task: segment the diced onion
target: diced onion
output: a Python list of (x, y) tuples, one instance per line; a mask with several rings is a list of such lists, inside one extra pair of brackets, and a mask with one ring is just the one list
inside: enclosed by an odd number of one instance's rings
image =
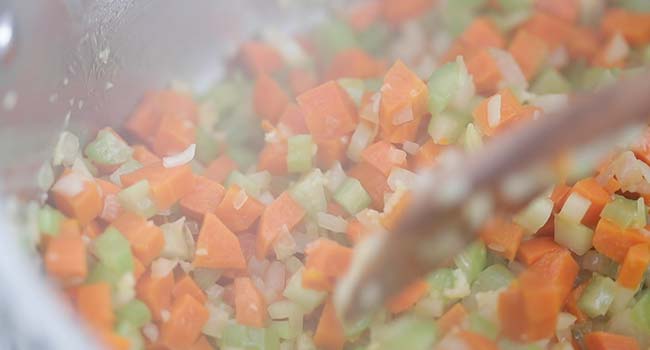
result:
[(155, 278), (161, 278), (166, 276), (175, 268), (178, 263), (178, 259), (174, 259), (158, 258), (151, 263), (151, 276)]
[(282, 230), (280, 234), (273, 244), (273, 248), (275, 253), (278, 260), (283, 260), (293, 255), (297, 250), (297, 245), (295, 240), (285, 225), (283, 225)]
[(225, 291), (224, 287), (218, 284), (214, 284), (205, 290), (205, 292), (209, 300), (216, 300), (220, 299), (223, 295)]
[(266, 170), (247, 175), (248, 179), (249, 179), (255, 183), (260, 189), (267, 189), (269, 186), (271, 182), (271, 174), (267, 171)]
[(401, 164), (406, 161), (407, 156), (405, 151), (392, 147), (389, 150), (388, 155), (389, 161), (394, 164)]
[(42, 191), (48, 191), (54, 182), (55, 179), (53, 169), (49, 163), (44, 163), (39, 169), (37, 176), (37, 183), (39, 187)]
[(530, 101), (531, 104), (543, 109), (545, 113), (553, 112), (559, 110), (564, 107), (568, 105), (569, 100), (568, 95), (564, 94), (548, 94), (544, 95), (537, 95), (531, 98)]
[(463, 298), (471, 294), (469, 284), (465, 275), (460, 269), (453, 270), (454, 280), (452, 288), (444, 289), (443, 294), (446, 298), (457, 299)]
[(346, 232), (347, 228), (347, 222), (341, 217), (322, 212), (318, 212), (317, 215), (317, 219), (319, 226), (325, 229), (329, 230), (333, 232), (340, 232), (338, 233)]
[(266, 293), (263, 293), (268, 296), (267, 302), (272, 302), (276, 300), (284, 289), (286, 281), (286, 271), (283, 264), (278, 261), (273, 261), (269, 266), (265, 274), (264, 279), (264, 284)]
[(528, 85), (527, 81), (520, 67), (511, 54), (504, 50), (492, 48), (490, 52), (495, 61), (504, 80), (505, 86), (517, 88), (526, 89)]
[(117, 306), (125, 304), (131, 300), (135, 297), (135, 286), (136, 282), (133, 274), (129, 272), (123, 275), (118, 282), (115, 290), (114, 297), (114, 301)]
[(607, 49), (605, 53), (605, 59), (606, 63), (613, 64), (626, 58), (630, 52), (630, 48), (624, 37), (618, 32), (611, 40)]
[(58, 180), (53, 186), (51, 191), (62, 194), (67, 197), (73, 197), (77, 195), (83, 191), (86, 179), (86, 178), (81, 175), (77, 172), (71, 172), (58, 179)]
[(152, 323), (147, 323), (149, 324), (144, 325), (142, 329), (143, 334), (147, 339), (153, 343), (155, 343), (158, 339), (159, 335), (159, 331), (157, 326), (156, 325)]
[(196, 144), (192, 144), (187, 147), (184, 151), (173, 156), (163, 157), (163, 166), (166, 168), (171, 168), (183, 165), (188, 163), (194, 159), (196, 148)]
[(299, 67), (304, 65), (309, 62), (309, 57), (299, 43), (289, 35), (280, 31), (272, 29), (268, 29), (263, 31), (262, 32), (262, 36), (266, 42), (278, 50), (279, 53), (290, 66)]
[(68, 131), (63, 131), (59, 136), (57, 144), (55, 145), (54, 152), (52, 159), (52, 165), (57, 166), (63, 164), (68, 166), (72, 164), (79, 150), (79, 144), (80, 146), (79, 138), (75, 135)]
[(268, 191), (263, 191), (265, 192), (262, 192), (258, 198), (258, 199), (262, 204), (267, 205), (271, 204), (274, 200), (275, 199), (272, 193)]
[(572, 339), (571, 326), (576, 322), (576, 317), (571, 314), (565, 312), (561, 312), (558, 316), (556, 326), (556, 336), (559, 341), (570, 340)]
[(580, 223), (586, 213), (590, 207), (592, 203), (588, 200), (576, 192), (572, 192), (566, 200), (562, 208), (559, 213), (559, 215), (568, 220), (575, 223)]
[(269, 265), (269, 261), (265, 259), (259, 260), (253, 255), (249, 260), (248, 263), (248, 269), (249, 273), (253, 276), (262, 276), (265, 272)]
[(197, 249), (195, 253), (196, 256), (207, 256), (208, 254), (208, 253), (207, 249), (203, 248), (199, 248), (201, 249)]
[(403, 187), (410, 188), (415, 181), (417, 175), (409, 170), (397, 167), (393, 167), (388, 177), (387, 182), (389, 187), (392, 191), (396, 191), (398, 188)]
[(371, 144), (375, 137), (377, 132), (377, 128), (376, 125), (370, 125), (369, 123), (359, 122), (352, 136), (349, 144), (347, 150), (347, 154), (350, 159), (354, 161), (359, 161), (361, 152), (369, 145)]
[(543, 227), (550, 217), (553, 210), (553, 202), (550, 198), (540, 197), (531, 202), (521, 211), (514, 217), (514, 222), (523, 227), (528, 234), (533, 234)]
[(556, 49), (550, 53), (547, 61), (552, 67), (559, 68), (563, 67), (568, 64), (569, 60), (569, 53), (565, 46), (561, 46)]
[(406, 152), (411, 155), (416, 155), (420, 148), (420, 145), (416, 143), (409, 141), (405, 141), (402, 146), (403, 150)]
[(326, 178), (325, 184), (326, 188), (332, 193), (335, 193), (336, 191), (345, 180), (347, 176), (346, 175), (339, 161), (337, 161), (325, 174), (325, 180)]
[(171, 315), (170, 311), (166, 309), (165, 309), (161, 311), (161, 318), (163, 322), (167, 322), (170, 319)]
[(454, 107), (462, 109), (466, 107), (474, 96), (476, 92), (475, 86), (472, 75), (468, 71), (464, 61), (463, 56), (460, 55), (456, 57), (456, 62), (459, 68), (458, 75), (458, 86), (456, 91), (451, 102)]
[(409, 122), (414, 120), (413, 110), (411, 105), (407, 105), (407, 106), (398, 112), (393, 116), (392, 123), (394, 126), (398, 126)]
[(355, 218), (367, 229), (373, 231), (377, 230), (381, 228), (380, 217), (380, 213), (373, 209), (364, 209), (355, 215)]
[(244, 189), (240, 189), (233, 201), (233, 206), (236, 210), (240, 210), (244, 205), (248, 199), (248, 195)]
[(103, 207), (101, 212), (100, 217), (105, 218), (116, 218), (119, 214), (121, 207), (116, 194), (105, 194), (104, 199)]
[(497, 94), (489, 98), (487, 106), (487, 114), (488, 124), (491, 128), (495, 128), (500, 124), (501, 118), (501, 94)]
[(179, 265), (183, 271), (184, 272), (187, 274), (188, 274), (194, 270), (194, 265), (193, 267), (192, 263), (185, 261), (179, 261)]

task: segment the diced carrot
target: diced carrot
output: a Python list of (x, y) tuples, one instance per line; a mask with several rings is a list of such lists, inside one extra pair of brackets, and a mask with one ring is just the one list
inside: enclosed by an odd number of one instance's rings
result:
[(265, 206), (253, 197), (246, 194), (245, 190), (233, 184), (227, 190), (221, 202), (217, 207), (215, 213), (228, 228), (235, 232), (240, 232), (247, 229), (260, 217), (264, 210)]
[(203, 267), (217, 269), (246, 269), (246, 264), (241, 249), (240, 243), (234, 233), (227, 228), (219, 218), (209, 213), (205, 215), (196, 244), (196, 250), (193, 265), (196, 267)]
[(103, 330), (99, 330), (99, 338), (101, 343), (109, 350), (130, 350), (130, 342), (128, 339), (121, 336), (111, 330), (105, 329), (101, 329)]
[(197, 301), (202, 304), (206, 303), (207, 298), (205, 294), (194, 281), (192, 277), (188, 275), (185, 275), (176, 282), (172, 291), (172, 295), (174, 299), (178, 299), (185, 295), (189, 295)]
[(650, 262), (650, 245), (647, 243), (635, 245), (629, 248), (619, 272), (617, 282), (622, 286), (631, 289), (636, 289), (642, 280)]
[(208, 320), (209, 314), (207, 308), (190, 296), (186, 294), (175, 300), (171, 310), (169, 320), (162, 323), (160, 335), (162, 343), (173, 349), (183, 349), (193, 345), (201, 333), (201, 329)]
[(572, 59), (579, 59), (588, 60), (594, 56), (600, 45), (600, 34), (591, 28), (589, 27), (572, 27), (570, 32), (566, 46)]
[(171, 305), (172, 295), (171, 295), (174, 284), (174, 278), (172, 272), (163, 277), (152, 277), (150, 273), (148, 272), (141, 277), (136, 285), (136, 292), (138, 299), (142, 300), (149, 308), (151, 312), (153, 320), (158, 321), (162, 321), (162, 311), (168, 310)]
[(256, 252), (256, 246), (257, 234), (249, 232), (238, 233), (237, 237), (240, 243), (242, 253), (246, 261), (249, 261), (252, 256), (255, 256)]
[(45, 262), (45, 268), (50, 275), (66, 283), (76, 282), (80, 282), (87, 276), (86, 248), (81, 236), (62, 235), (50, 238), (47, 245), (44, 258)]
[[(503, 89), (497, 94), (485, 99), (474, 109), (473, 113), (474, 121), (484, 134), (488, 136), (492, 136), (502, 130), (504, 125), (507, 125), (509, 121), (517, 117), (521, 112), (522, 106), (516, 97), (510, 89)], [(489, 104), (496, 98), (500, 99), (499, 119), (494, 122), (491, 123), (489, 119)]]
[(293, 103), (289, 103), (286, 107), (280, 118), (278, 122), (278, 128), (281, 124), (286, 127), (294, 134), (306, 134), (310, 132), (306, 125), (305, 116), (303, 112), (297, 105)]
[(405, 167), (406, 163), (406, 152), (398, 149), (390, 143), (382, 140), (370, 145), (361, 152), (361, 160), (371, 165), (381, 172), (387, 177), (393, 167)]
[(584, 338), (586, 347), (587, 350), (641, 350), (638, 342), (635, 338), (616, 334), (599, 331), (588, 333)]
[(352, 257), (352, 249), (341, 245), (332, 240), (324, 239), (320, 239), (310, 244), (305, 250), (306, 259), (305, 264), (306, 269), (310, 269), (321, 272), (330, 282), (340, 277), (346, 272)]
[(288, 151), (288, 145), (286, 140), (279, 140), (276, 142), (267, 142), (259, 154), (258, 159), (257, 169), (261, 171), (266, 170), (273, 175), (278, 176), (286, 175), (288, 171), (286, 162)]
[(264, 258), (268, 253), (276, 238), (278, 238), (286, 225), (286, 231), (290, 232), (302, 219), (305, 215), (305, 210), (286, 192), (284, 192), (264, 209), (257, 232), (257, 239), (255, 245), (255, 254), (259, 260)]
[(492, 55), (489, 49), (482, 49), (468, 59), (466, 63), (468, 71), (473, 77), (478, 94), (487, 95), (495, 93), (498, 89), (499, 84), (502, 80), (503, 76), (495, 59)]
[(133, 275), (135, 280), (138, 281), (143, 274), (144, 274), (146, 269), (142, 262), (136, 258), (134, 258), (133, 261), (134, 267), (133, 271)]
[(358, 48), (349, 48), (351, 49), (344, 50), (336, 54), (325, 74), (325, 80), (335, 80), (341, 78), (354, 78), (365, 79), (377, 77), (381, 75), (384, 67), (381, 63), (376, 60), (362, 49)]
[(316, 142), (317, 147), (316, 160), (317, 166), (324, 168), (329, 168), (334, 165), (337, 161), (344, 162), (345, 158), (345, 154), (347, 147), (347, 142), (339, 138), (338, 139), (322, 140)]
[(589, 284), (589, 280), (582, 283), (576, 287), (572, 290), (567, 298), (565, 307), (566, 311), (570, 313), (576, 317), (576, 322), (580, 323), (588, 320), (589, 318), (578, 306), (578, 302), (584, 290)]
[(77, 237), (81, 235), (81, 231), (79, 223), (77, 220), (73, 219), (66, 218), (61, 222), (59, 230), (59, 236), (64, 236)]
[(348, 171), (348, 176), (358, 179), (363, 187), (368, 193), (372, 199), (372, 207), (378, 210), (382, 210), (384, 205), (384, 194), (390, 190), (387, 183), (387, 177), (382, 174), (381, 172), (371, 165), (364, 162), (358, 163)]
[(318, 291), (323, 291), (327, 292), (332, 291), (334, 286), (334, 282), (325, 275), (322, 271), (311, 268), (305, 268), (302, 273), (302, 287)]
[(398, 24), (421, 15), (432, 7), (435, 2), (434, 0), (382, 0), (381, 3), (382, 4), (381, 13), (384, 19), (391, 24)]
[(622, 229), (612, 222), (605, 219), (601, 219), (595, 229), (593, 240), (593, 246), (597, 251), (619, 263), (623, 262), (630, 248), (638, 244), (648, 243), (650, 240), (637, 230), (631, 229)]
[(321, 313), (313, 339), (315, 344), (319, 349), (330, 350), (342, 350), (345, 343), (345, 333), (341, 322), (337, 316), (333, 301), (330, 297), (326, 302)]
[(445, 334), (449, 332), (455, 328), (460, 326), (464, 321), (468, 314), (464, 306), (460, 303), (456, 303), (441, 316), (437, 321), (437, 325), (439, 330), (441, 334)]
[(238, 323), (252, 327), (256, 327), (261, 328), (265, 326), (266, 320), (267, 307), (263, 296), (257, 289), (251, 279), (247, 277), (240, 277), (235, 279), (234, 283), (235, 311), (235, 317)]
[(546, 254), (562, 248), (561, 246), (556, 243), (551, 237), (539, 237), (537, 238), (533, 238), (529, 240), (521, 242), (516, 256), (518, 260), (526, 265), (532, 265)]
[(399, 293), (388, 300), (387, 308), (391, 313), (396, 314), (401, 313), (410, 309), (423, 297), (429, 292), (429, 286), (427, 282), (423, 280), (417, 280)]
[(535, 5), (536, 9), (544, 12), (568, 22), (575, 22), (578, 18), (580, 10), (580, 0), (535, 0)]
[(189, 350), (214, 350), (213, 346), (208, 341), (206, 336), (201, 335), (194, 344), (193, 344), (189, 347), (185, 349)]
[(371, 0), (352, 5), (348, 11), (346, 16), (347, 22), (351, 27), (357, 31), (363, 31), (379, 19), (382, 3), (377, 0)]
[(111, 224), (124, 235), (131, 245), (131, 248), (135, 256), (146, 266), (162, 252), (165, 242), (162, 230), (157, 226), (138, 215), (130, 212), (125, 212)]
[(612, 177), (611, 178), (607, 180), (607, 182), (603, 187), (610, 195), (614, 194), (620, 190), (621, 188), (621, 184), (616, 178)]
[(632, 146), (632, 150), (637, 158), (641, 160), (647, 164), (650, 164), (650, 128), (646, 128), (642, 136)]
[(228, 155), (223, 154), (211, 162), (208, 166), (205, 171), (204, 176), (218, 183), (223, 183), (227, 178), (232, 171), (237, 169), (238, 167), (234, 160), (231, 159)]
[(571, 24), (557, 17), (541, 12), (536, 12), (520, 27), (529, 33), (535, 35), (545, 41), (551, 51), (566, 43), (571, 35), (572, 29), (573, 28)]
[(254, 109), (258, 116), (263, 119), (268, 120), (273, 123), (276, 123), (289, 102), (289, 97), (279, 84), (274, 80), (268, 76), (263, 74), (256, 81), (253, 90), (253, 99)]
[(497, 308), (498, 318), (500, 322), (502, 334), (509, 338), (519, 340), (523, 337), (528, 330), (528, 321), (524, 309), (524, 303), (521, 288), (518, 284), (513, 284), (504, 291), (499, 294)]
[(411, 201), (412, 195), (410, 191), (406, 191), (401, 195), (396, 203), (389, 208), (385, 208), (380, 218), (380, 221), (383, 227), (387, 229), (390, 233), (396, 228), (400, 220), (407, 210), (410, 208), (409, 205)]
[(554, 212), (559, 212), (563, 206), (571, 191), (571, 187), (564, 184), (558, 184), (554, 186), (554, 187), (550, 197), (554, 204), (554, 209), (553, 207)]
[(593, 57), (591, 57), (591, 62), (593, 66), (608, 68), (624, 68), (626, 61), (627, 57), (625, 56), (612, 58), (610, 52), (613, 50), (611, 49), (618, 50), (613, 46), (618, 45), (617, 40), (618, 40), (616, 35), (610, 37), (605, 44), (600, 47)]
[(456, 350), (460, 346), (467, 349), (478, 350), (498, 350), (497, 344), (492, 340), (482, 335), (476, 333), (463, 330), (450, 336), (455, 340), (448, 342), (442, 341), (436, 348), (436, 350)]
[(346, 233), (349, 240), (354, 244), (356, 244), (362, 240), (368, 233), (363, 225), (357, 219), (353, 219), (348, 222)]
[(151, 146), (156, 155), (162, 157), (177, 154), (188, 148), (191, 144), (195, 143), (196, 134), (194, 124), (188, 120), (179, 118), (174, 115), (162, 115), (156, 134), (155, 132)]
[(196, 220), (201, 220), (206, 213), (214, 213), (222, 199), (225, 193), (224, 187), (217, 182), (214, 181), (202, 176), (195, 176), (194, 188), (188, 193), (182, 197), (179, 204), (184, 215)]
[(560, 293), (560, 300), (564, 300), (572, 288), (580, 268), (567, 249), (564, 248), (551, 251), (545, 254), (531, 265), (527, 271), (531, 271), (539, 276), (538, 280), (543, 281), (547, 284), (552, 285), (558, 288)]
[(537, 74), (544, 64), (547, 58), (548, 52), (548, 47), (546, 43), (536, 36), (531, 34), (524, 30), (519, 30), (511, 42), (508, 50), (519, 65), (526, 79), (529, 80)]
[(608, 35), (613, 35), (620, 32), (623, 35), (627, 42), (635, 46), (641, 46), (647, 44), (650, 40), (650, 14), (638, 12), (634, 12), (618, 8), (606, 10), (601, 23), (601, 28), (604, 33)]
[(495, 217), (486, 223), (480, 233), (480, 237), (485, 243), (488, 248), (507, 259), (511, 261), (515, 258), (523, 236), (523, 229), (517, 225), (500, 217)]
[(166, 210), (188, 193), (194, 188), (194, 176), (192, 173), (191, 166), (187, 164), (171, 168), (166, 168), (160, 164), (152, 164), (121, 176), (121, 181), (124, 186), (129, 186), (144, 179), (148, 180), (150, 187), (152, 198), (158, 210)]
[(543, 275), (532, 269), (523, 272), (519, 277), (524, 309), (524, 313), (526, 317), (529, 329), (523, 336), (531, 340), (535, 340), (547, 338), (551, 336), (555, 333), (557, 321), (562, 305), (572, 286), (572, 281), (568, 289), (559, 284), (552, 283), (543, 279)]
[(74, 171), (64, 172), (64, 173), (57, 181), (52, 188), (51, 193), (58, 209), (62, 211), (67, 216), (77, 219), (82, 226), (96, 218), (100, 213), (103, 207), (103, 203), (99, 189), (96, 183), (92, 180), (86, 178)]
[(284, 64), (283, 59), (278, 51), (268, 44), (257, 41), (250, 41), (242, 45), (240, 49), (240, 56), (250, 73), (256, 76), (263, 74), (270, 74), (282, 68)]
[(384, 83), (381, 89), (380, 116), (379, 123), (382, 138), (391, 143), (402, 143), (406, 141), (414, 141), (423, 116), (428, 113), (427, 104), (428, 89), (422, 80), (401, 61), (399, 59), (388, 71), (384, 78)]
[(578, 181), (573, 187), (572, 191), (573, 191), (591, 202), (591, 205), (583, 218), (582, 223), (591, 227), (593, 227), (598, 221), (600, 217), (600, 214), (606, 203), (610, 200), (611, 196), (592, 176)]
[(411, 170), (416, 171), (428, 168), (434, 165), (438, 156), (444, 148), (445, 146), (436, 144), (432, 139), (428, 139), (418, 150), (414, 156), (409, 158), (409, 163)]
[(467, 47), (475, 49), (500, 48), (505, 47), (505, 40), (503, 36), (499, 31), (496, 25), (490, 19), (483, 17), (478, 17), (472, 21), (472, 22), (463, 32), (460, 37), (461, 42)]
[(139, 162), (144, 165), (147, 165), (160, 162), (162, 160), (152, 152), (144, 145), (136, 145), (132, 146), (133, 152), (132, 156), (134, 160)]
[(113, 312), (113, 307), (111, 297), (111, 286), (107, 283), (94, 283), (80, 286), (77, 290), (77, 310), (85, 320), (97, 329), (111, 329), (115, 320), (115, 316)]
[(299, 105), (305, 114), (306, 122), (308, 128), (316, 141), (343, 137), (355, 129), (357, 121), (357, 115), (355, 107), (352, 101), (346, 92), (334, 81), (330, 81), (304, 92), (296, 98)]
[(294, 96), (299, 95), (308, 90), (317, 86), (318, 80), (315, 73), (308, 69), (298, 68), (294, 68), (289, 71), (289, 84), (292, 92)]

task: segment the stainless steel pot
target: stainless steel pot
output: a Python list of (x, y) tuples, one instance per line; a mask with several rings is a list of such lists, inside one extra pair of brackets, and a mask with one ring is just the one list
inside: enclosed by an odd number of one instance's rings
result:
[(272, 26), (289, 32), (317, 21), (323, 14), (323, 4), (331, 5), (331, 1), (284, 0), (0, 0), (0, 349), (93, 349), (92, 340), (83, 333), (71, 312), (58, 301), (35, 262), (18, 244), (26, 229), (19, 219), (21, 208), (15, 207), (12, 197), (33, 198), (37, 195), (36, 172), (49, 155), (60, 131), (67, 127), (84, 139), (90, 131), (105, 125), (117, 125), (132, 109), (145, 90), (164, 86), (174, 79), (188, 82), (197, 90), (203, 89), (223, 74), (225, 60), (232, 55), (239, 43), (262, 26)]

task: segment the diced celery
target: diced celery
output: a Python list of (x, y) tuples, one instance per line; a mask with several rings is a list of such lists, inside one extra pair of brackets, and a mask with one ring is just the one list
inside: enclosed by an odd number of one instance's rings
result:
[(146, 304), (139, 300), (134, 299), (119, 307), (116, 311), (116, 316), (119, 323), (124, 322), (128, 323), (137, 328), (139, 328), (143, 326), (151, 321), (151, 313), (149, 309)]
[(300, 306), (305, 314), (309, 314), (319, 305), (324, 301), (327, 293), (309, 289), (302, 287), (302, 273), (303, 269), (300, 269), (290, 278), (283, 293), (283, 296)]
[(645, 64), (650, 64), (650, 45), (647, 45), (646, 47), (642, 49), (642, 53), (643, 61)]
[(586, 226), (567, 219), (560, 215), (556, 215), (554, 221), (554, 240), (559, 244), (566, 247), (578, 255), (582, 255), (591, 249), (592, 246), (593, 230)]
[(454, 282), (454, 277), (453, 270), (446, 268), (442, 268), (436, 270), (429, 274), (427, 278), (427, 282), (429, 286), (432, 291), (436, 291), (442, 293), (444, 290), (452, 287)]
[(213, 135), (208, 131), (201, 127), (196, 127), (196, 159), (205, 164), (209, 163), (217, 157), (219, 153), (219, 146), (217, 141)]
[(479, 151), (483, 148), (483, 141), (481, 133), (477, 127), (473, 123), (469, 123), (466, 128), (462, 139), (464, 148), (467, 152), (472, 153)]
[(277, 334), (273, 328), (254, 328), (241, 325), (234, 322), (225, 327), (219, 346), (222, 348), (229, 348), (227, 347), (239, 348), (249, 350), (279, 350), (279, 344), (280, 342)]
[(407, 315), (382, 326), (376, 343), (372, 348), (378, 350), (390, 350), (399, 349), (420, 350), (431, 349), (437, 338), (437, 328), (435, 322), (429, 319), (422, 319), (412, 316)]
[(39, 231), (43, 234), (50, 235), (58, 235), (60, 228), (60, 226), (65, 217), (61, 212), (53, 208), (48, 205), (45, 205), (39, 209), (38, 214), (38, 227)]
[(557, 70), (553, 68), (548, 68), (539, 75), (536, 79), (531, 88), (531, 92), (542, 95), (547, 94), (562, 94), (567, 93), (571, 91), (571, 86), (568, 80), (563, 76)]
[(632, 200), (616, 194), (614, 200), (606, 204), (601, 213), (600, 216), (611, 221), (624, 228), (641, 228), (646, 226), (646, 208), (642, 198), (638, 200)]
[(134, 171), (143, 167), (141, 163), (133, 159), (129, 159), (118, 167), (109, 177), (110, 181), (117, 185), (122, 186), (120, 176), (126, 174), (130, 173)]
[(446, 6), (442, 14), (442, 18), (445, 28), (454, 36), (460, 34), (471, 22), (474, 17), (475, 12), (486, 0), (456, 0), (446, 2)]
[(343, 183), (336, 192), (333, 197), (335, 201), (343, 207), (346, 211), (352, 215), (356, 214), (370, 205), (372, 201), (372, 199), (357, 179), (349, 177)]
[(306, 135), (298, 135), (290, 136), (287, 141), (288, 145), (287, 160), (286, 159), (288, 172), (297, 173), (303, 173), (312, 169), (312, 159), (314, 155), (315, 146), (312, 139), (311, 135), (304, 134)]
[(315, 169), (306, 175), (291, 188), (289, 192), (293, 199), (297, 201), (307, 212), (310, 216), (314, 217), (317, 213), (325, 211), (327, 206), (327, 200), (325, 196), (324, 185), (324, 177), (320, 169)]
[(628, 306), (633, 299), (635, 294), (636, 294), (636, 290), (631, 289), (623, 287), (619, 283), (615, 283), (614, 295), (614, 299), (609, 309), (609, 314), (615, 314), (621, 312), (628, 307)]
[(582, 74), (579, 81), (579, 88), (583, 90), (592, 90), (600, 88), (610, 84), (616, 80), (616, 71), (609, 69), (598, 67), (592, 67), (585, 70)]
[(291, 339), (295, 339), (300, 333), (298, 332), (297, 334), (291, 330), (288, 320), (273, 320), (270, 327), (278, 336), (280, 339), (284, 339), (286, 340)]
[(207, 307), (209, 312), (209, 316), (208, 320), (204, 325), (202, 329), (202, 333), (214, 338), (221, 338), (223, 334), (223, 331), (231, 321), (232, 311), (228, 305), (224, 303), (220, 303), (220, 304), (216, 306), (208, 302)]
[(632, 319), (638, 327), (650, 332), (650, 291), (645, 291), (643, 294), (632, 308)]
[(228, 156), (234, 160), (241, 169), (245, 169), (256, 163), (257, 157), (257, 152), (249, 147), (243, 146), (234, 146), (228, 148), (227, 152)]
[(530, 10), (534, 0), (498, 0), (499, 6), (506, 12), (526, 11)]
[(87, 157), (94, 162), (101, 164), (115, 165), (123, 163), (130, 159), (133, 151), (126, 143), (118, 138), (110, 131), (106, 129), (102, 129), (97, 135), (96, 139), (87, 145), (84, 152)]
[(438, 291), (431, 291), (428, 295), (418, 301), (415, 305), (413, 309), (413, 313), (421, 317), (436, 318), (440, 317), (444, 313), (444, 309), (447, 303), (446, 298)]
[(439, 114), (436, 114), (432, 116), (428, 125), (428, 133), (435, 143), (445, 145), (455, 143), (462, 134), (470, 119), (464, 115), (445, 111)]
[(170, 259), (176, 258), (186, 260), (191, 258), (193, 252), (191, 252), (187, 242), (184, 230), (184, 219), (182, 218), (173, 222), (162, 224), (160, 227), (163, 232), (165, 244), (160, 256)]
[(568, 197), (558, 215), (569, 221), (576, 223), (580, 223), (591, 205), (591, 202), (576, 192), (572, 192)]
[(111, 269), (101, 262), (97, 262), (90, 271), (86, 280), (87, 283), (105, 282), (111, 285), (116, 285), (121, 278), (123, 274), (122, 274)]
[(294, 350), (316, 350), (316, 347), (313, 342), (311, 334), (308, 333), (304, 333), (300, 335), (296, 341), (296, 349)]
[(443, 291), (443, 296), (451, 300), (461, 299), (466, 297), (471, 294), (470, 285), (468, 281), (467, 276), (462, 270), (458, 268), (453, 270), (453, 278), (454, 276), (452, 287), (448, 288)]
[(610, 307), (614, 299), (615, 286), (615, 282), (609, 278), (604, 276), (594, 275), (578, 301), (578, 307), (587, 315), (592, 318), (605, 315)]
[(299, 305), (289, 300), (282, 300), (269, 305), (268, 310), (269, 316), (274, 320), (282, 320), (286, 319), (286, 326), (282, 324), (282, 332), (277, 331), (281, 338), (286, 339), (294, 339), (302, 333), (303, 327), (303, 311)]
[(622, 0), (621, 5), (625, 8), (631, 11), (638, 12), (650, 12), (650, 2), (646, 0)]
[(157, 209), (151, 197), (149, 181), (145, 180), (142, 180), (124, 189), (117, 194), (118, 200), (120, 204), (125, 210), (130, 211), (146, 218), (152, 217), (157, 213)]
[(479, 273), (477, 278), (472, 285), (471, 289), (473, 294), (480, 292), (491, 291), (506, 287), (513, 281), (515, 277), (512, 272), (503, 265), (497, 264), (486, 267), (487, 268)]
[(318, 26), (314, 32), (314, 41), (319, 50), (319, 53), (327, 59), (331, 58), (337, 53), (343, 50), (354, 47), (359, 47), (353, 29), (346, 23), (339, 20), (330, 20)]
[(457, 88), (458, 89), (460, 69), (458, 62), (450, 62), (440, 67), (433, 72), (428, 81), (429, 100), (428, 103), (429, 110), (433, 115), (438, 114), (445, 110)]
[(192, 276), (194, 280), (200, 288), (205, 290), (216, 283), (222, 275), (222, 271), (220, 270), (205, 268), (195, 268), (192, 272)]
[(143, 337), (138, 327), (135, 326), (128, 322), (119, 322), (115, 328), (115, 332), (119, 335), (125, 338), (129, 341), (129, 350), (145, 350), (145, 342)]
[(108, 268), (120, 274), (133, 271), (133, 258), (129, 242), (118, 230), (111, 226), (108, 228), (94, 240), (94, 253), (103, 264)]
[(470, 245), (454, 259), (455, 264), (465, 275), (469, 284), (476, 280), (480, 272), (484, 270), (486, 266), (487, 254), (485, 246), (482, 241), (476, 241)]
[(361, 105), (361, 100), (365, 91), (365, 85), (363, 80), (354, 78), (342, 78), (337, 80), (338, 83), (348, 94), (357, 107)]
[(472, 313), (468, 316), (469, 326), (469, 331), (475, 332), (495, 341), (498, 335), (498, 330), (497, 326), (477, 313)]
[(231, 185), (235, 184), (246, 191), (246, 193), (254, 197), (259, 197), (261, 189), (257, 183), (249, 178), (247, 176), (236, 170), (235, 170), (230, 173), (225, 183), (227, 187), (231, 186)]
[(366, 88), (367, 91), (378, 92), (381, 88), (383, 85), (383, 80), (379, 78), (370, 78), (372, 79), (368, 79), (364, 80), (364, 84)]
[(552, 213), (554, 204), (550, 198), (544, 197), (539, 197), (529, 203), (525, 208), (515, 215), (513, 221), (524, 229), (527, 234), (533, 234), (543, 227), (548, 220)]
[(387, 45), (387, 41), (390, 35), (390, 30), (387, 24), (381, 21), (377, 21), (361, 32), (357, 35), (359, 44), (363, 49), (370, 53), (377, 54), (381, 52)]

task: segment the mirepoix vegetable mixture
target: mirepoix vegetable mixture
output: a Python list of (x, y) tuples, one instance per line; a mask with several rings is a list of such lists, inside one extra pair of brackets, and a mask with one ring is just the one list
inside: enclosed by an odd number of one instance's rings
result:
[(332, 289), (348, 267), (355, 244), (382, 227), (390, 230), (403, 211), (416, 170), (434, 165), (447, 150), (477, 151), (515, 124), (534, 120), (568, 103), (574, 93), (597, 89), (650, 64), (650, 2), (589, 0), (410, 0), (366, 1), (295, 37), (270, 29), (240, 47), (234, 70), (206, 94), (195, 94), (181, 87), (149, 92), (121, 127), (101, 129), (85, 144), (69, 132), (62, 133), (53, 158), (41, 175), (41, 184), (48, 189), (48, 197), (38, 214), (39, 239), (37, 245), (48, 274), (61, 288), (69, 303), (108, 349), (204, 350), (213, 349), (352, 349), (356, 350), (423, 349), (555, 349), (646, 349), (650, 344), (650, 236), (647, 219), (650, 194), (650, 131), (628, 148), (614, 149), (593, 174), (574, 183), (558, 183), (511, 217), (494, 214), (471, 245), (446, 268), (437, 269), (388, 301), (382, 311), (351, 324), (341, 322), (331, 300)]

